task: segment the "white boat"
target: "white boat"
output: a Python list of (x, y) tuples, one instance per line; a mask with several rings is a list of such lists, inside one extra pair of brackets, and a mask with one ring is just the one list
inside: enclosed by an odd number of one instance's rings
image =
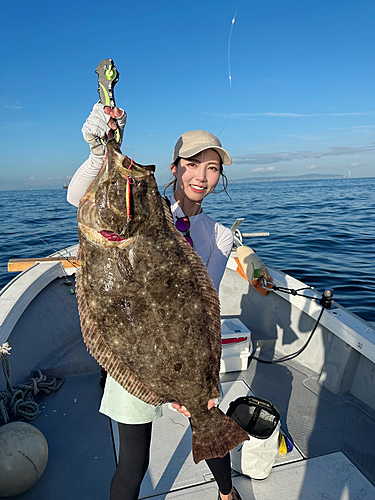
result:
[[(315, 500), (319, 499), (344, 500), (375, 500), (375, 327), (334, 302), (322, 312), (321, 295), (289, 275), (268, 267), (274, 289), (263, 295), (257, 292), (240, 270), (237, 251), (234, 247), (220, 287), (222, 319), (242, 325), (250, 333), (254, 356), (265, 360), (293, 358), (279, 363), (267, 364), (256, 361), (246, 349), (235, 359), (229, 359), (224, 349), (221, 379), (225, 396), (221, 406), (224, 412), (237, 397), (252, 393), (273, 403), (280, 411), (283, 432), (291, 438), (294, 448), (289, 454), (279, 455), (270, 475), (265, 480), (258, 480), (233, 472), (233, 482), (244, 500)], [(26, 383), (38, 369), (50, 377), (65, 377), (60, 389), (41, 398), (38, 417), (30, 423), (39, 429), (47, 439), (49, 450), (48, 464), (41, 478), (18, 498), (49, 500), (108, 499), (110, 481), (116, 466), (118, 447), (117, 424), (98, 412), (102, 390), (99, 384), (100, 367), (87, 351), (81, 336), (74, 285), (75, 266), (62, 265), (61, 256), (75, 260), (76, 245), (37, 262), (11, 281), (0, 293), (0, 346), (7, 341), (12, 348), (9, 358), (12, 385)], [(217, 498), (217, 487), (204, 461), (194, 465), (191, 454), (191, 430), (186, 418), (166, 407), (164, 417), (154, 424), (150, 466), (142, 486), (140, 498), (194, 500), (213, 500)], [(233, 227), (238, 247), (242, 240), (237, 221)], [(0, 375), (0, 391), (7, 389), (5, 381)], [(298, 357), (289, 356), (300, 350)]]

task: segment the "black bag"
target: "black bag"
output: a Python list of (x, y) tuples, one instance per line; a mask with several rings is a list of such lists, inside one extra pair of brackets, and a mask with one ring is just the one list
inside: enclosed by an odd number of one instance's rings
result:
[(262, 439), (266, 439), (270, 437), (274, 431), (280, 419), (280, 414), (276, 407), (268, 401), (264, 399), (257, 398), (254, 396), (244, 396), (246, 397), (241, 397), (230, 403), (227, 415), (232, 419), (250, 435)]

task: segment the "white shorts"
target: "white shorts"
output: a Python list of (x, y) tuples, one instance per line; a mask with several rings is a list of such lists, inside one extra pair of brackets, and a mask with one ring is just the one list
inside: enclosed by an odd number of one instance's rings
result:
[(99, 411), (117, 422), (128, 424), (139, 424), (151, 422), (163, 416), (163, 409), (161, 405), (155, 407), (155, 406), (145, 403), (128, 392), (119, 384), (114, 379), (107, 375), (104, 392)]

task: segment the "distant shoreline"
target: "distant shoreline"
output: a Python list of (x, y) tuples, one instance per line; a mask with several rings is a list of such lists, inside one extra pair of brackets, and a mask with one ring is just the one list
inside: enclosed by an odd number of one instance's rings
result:
[[(349, 180), (358, 179), (364, 179), (361, 177), (350, 177), (342, 175), (326, 174), (304, 174), (306, 175), (294, 176), (274, 177), (250, 178), (250, 177), (235, 179), (229, 178), (229, 183), (247, 183), (266, 182), (289, 181), (303, 181), (326, 180), (330, 180), (345, 179)], [(371, 178), (370, 176), (365, 178)]]
[[(274, 182), (295, 181), (308, 181), (331, 180), (351, 180), (370, 179), (375, 178), (375, 176), (369, 177), (350, 177), (342, 175), (324, 174), (317, 175), (311, 174), (296, 176), (274, 177), (251, 178), (251, 177), (233, 179), (228, 176), (229, 184), (246, 183)], [(17, 189), (0, 189), (0, 192), (8, 192), (12, 191), (16, 192), (27, 191), (58, 190), (62, 192), (66, 192), (64, 186), (59, 187), (57, 186), (52, 186), (50, 187), (40, 187)], [(159, 184), (159, 190), (163, 190), (166, 184)]]

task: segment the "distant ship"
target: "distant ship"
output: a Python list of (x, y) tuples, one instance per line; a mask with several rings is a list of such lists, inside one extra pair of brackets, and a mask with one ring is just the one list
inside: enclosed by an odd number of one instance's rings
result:
[(66, 184), (64, 184), (63, 187), (63, 189), (68, 189), (68, 185)]

